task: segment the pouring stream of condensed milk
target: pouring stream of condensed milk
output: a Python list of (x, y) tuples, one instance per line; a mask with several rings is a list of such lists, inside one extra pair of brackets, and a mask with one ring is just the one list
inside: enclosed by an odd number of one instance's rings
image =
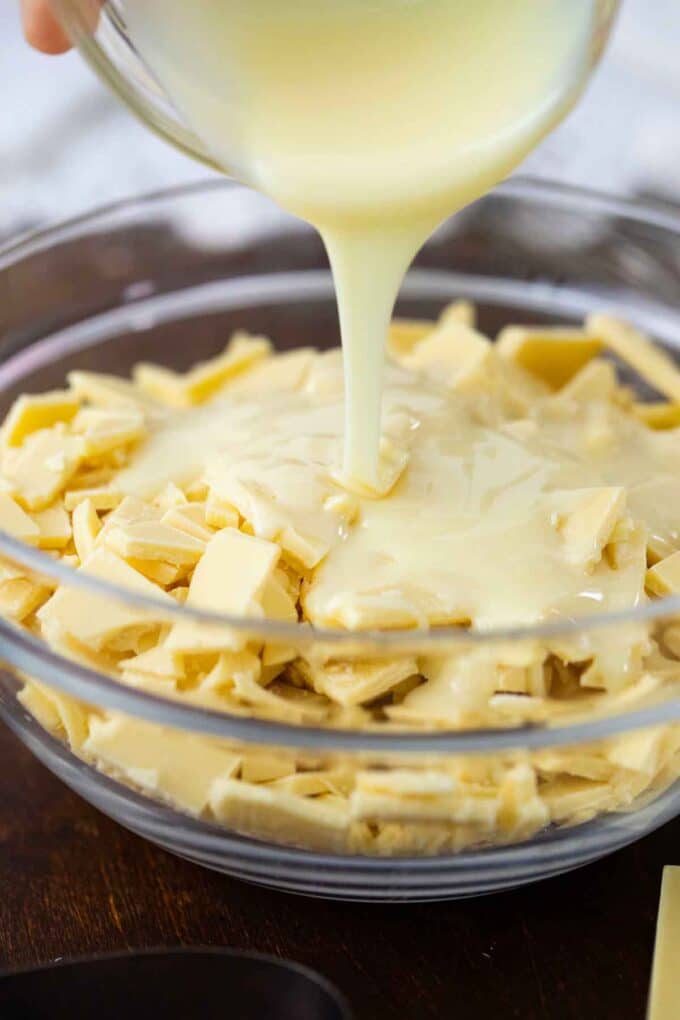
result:
[(379, 489), (381, 401), (385, 337), (400, 283), (414, 255), (438, 224), (505, 177), (576, 100), (588, 71), (596, 0), (267, 0), (124, 0), (124, 12), (137, 45), (180, 110), (226, 172), (274, 198), (282, 206), (314, 224), (322, 234), (332, 264), (338, 300), (345, 364), (345, 482), (369, 491)]

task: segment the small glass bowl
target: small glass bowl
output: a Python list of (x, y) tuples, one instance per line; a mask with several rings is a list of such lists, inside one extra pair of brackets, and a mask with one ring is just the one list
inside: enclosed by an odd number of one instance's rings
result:
[[(111, 767), (104, 774), (40, 725), (16, 698), (27, 675), (91, 707), (91, 711), (114, 711), (149, 722), (184, 741), (200, 740), (223, 753), (254, 752), (337, 768), (434, 769), (446, 759), (482, 769), (493, 760), (507, 767), (541, 754), (606, 748), (608, 742), (639, 731), (676, 735), (680, 729), (680, 683), (667, 683), (659, 692), (585, 705), (551, 721), (481, 730), (404, 731), (377, 724), (368, 730), (317, 725), (305, 710), (285, 721), (267, 717), (267, 709), (229, 713), (124, 683), (97, 670), (95, 662), (64, 657), (26, 631), (0, 619), (0, 715), (42, 762), (87, 800), (134, 831), (184, 857), (253, 882), (310, 895), (361, 900), (424, 900), (474, 895), (538, 880), (591, 861), (637, 839), (680, 812), (680, 749), (657, 778), (615, 811), (584, 811), (576, 824), (497, 834), (485, 841), (450, 840), (435, 846), (419, 823), (404, 826), (408, 838), (366, 847), (334, 846), (332, 830), (320, 838), (313, 824), (294, 846), (274, 816), (265, 825), (244, 815), (222, 826), (209, 811), (197, 818), (153, 796), (140, 768), (132, 783)], [(127, 374), (137, 360), (151, 360), (182, 369), (216, 352), (237, 327), (270, 335), (281, 349), (310, 343), (323, 348), (339, 342), (334, 294), (323, 245), (310, 227), (280, 211), (269, 200), (229, 183), (214, 182), (121, 203), (22, 240), (0, 253), (0, 413), (4, 414), (17, 394), (58, 387), (72, 368)], [(639, 324), (672, 351), (680, 348), (680, 218), (668, 211), (547, 184), (517, 180), (507, 184), (441, 227), (420, 253), (402, 288), (397, 313), (406, 316), (434, 318), (446, 303), (464, 296), (477, 304), (481, 328), (491, 336), (506, 322), (572, 323), (602, 305)], [(191, 620), (211, 636), (220, 631), (350, 660), (490, 648), (499, 643), (518, 652), (528, 643), (561, 636), (590, 647), (603, 632), (634, 627), (657, 636), (679, 621), (680, 598), (665, 599), (625, 614), (591, 616), (548, 626), (479, 634), (450, 629), (371, 633), (321, 632), (280, 623), (229, 619), (145, 600), (78, 573), (0, 533), (0, 554), (71, 587), (87, 590), (93, 615), (140, 605), (163, 621)]]

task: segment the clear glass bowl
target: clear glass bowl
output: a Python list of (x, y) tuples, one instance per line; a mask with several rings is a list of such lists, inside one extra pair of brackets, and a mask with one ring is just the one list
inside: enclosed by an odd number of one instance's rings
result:
[[(310, 895), (365, 900), (422, 900), (473, 895), (531, 882), (586, 863), (637, 839), (680, 812), (680, 683), (669, 681), (660, 690), (576, 703), (556, 719), (488, 729), (409, 731), (375, 721), (368, 729), (351, 728), (351, 715), (330, 726), (315, 719), (313, 703), (303, 703), (284, 721), (271, 717), (266, 704), (238, 714), (121, 682), (82, 656), (79, 662), (48, 648), (30, 633), (0, 619), (0, 715), (43, 763), (86, 799), (134, 831), (191, 860), (254, 882)], [(184, 368), (219, 349), (232, 329), (268, 333), (282, 349), (310, 343), (323, 347), (339, 342), (334, 295), (324, 249), (313, 229), (278, 210), (270, 201), (234, 185), (217, 182), (122, 203), (29, 237), (0, 253), (0, 413), (21, 393), (57, 387), (73, 367), (126, 374), (139, 359)], [(416, 818), (380, 838), (366, 825), (361, 842), (340, 840), (332, 819), (300, 826), (292, 838), (283, 819), (270, 812), (191, 815), (193, 789), (179, 791), (186, 813), (154, 794), (144, 763), (126, 781), (113, 764), (104, 773), (41, 726), (16, 698), (26, 675), (91, 707), (90, 712), (115, 711), (161, 728), (147, 731), (173, 742), (175, 759), (207, 745), (219, 755), (259, 754), (354, 773), (357, 769), (435, 772), (444, 761), (475, 774), (577, 753), (599, 753), (639, 731), (676, 747), (662, 770), (645, 760), (627, 795), (573, 812), (566, 824), (527, 825), (520, 819), (482, 837), (460, 816), (444, 840)], [(445, 303), (463, 296), (478, 304), (481, 329), (492, 335), (508, 321), (569, 323), (604, 305), (647, 329), (670, 350), (680, 349), (680, 218), (668, 211), (545, 184), (512, 181), (443, 226), (423, 249), (403, 286), (397, 312), (406, 316), (435, 317)], [(157, 620), (191, 622), (211, 639), (226, 634), (291, 645), (303, 656), (330, 655), (348, 661), (504, 647), (517, 654), (532, 641), (568, 639), (590, 649), (602, 634), (632, 629), (662, 638), (680, 617), (680, 598), (657, 601), (631, 613), (575, 619), (540, 628), (477, 634), (450, 629), (374, 633), (320, 632), (281, 623), (227, 619), (143, 599), (74, 571), (0, 533), (1, 555), (87, 594), (92, 616), (141, 605)], [(65, 725), (79, 748), (77, 712)]]
[[(143, 46), (132, 30), (126, 12), (131, 6), (118, 0), (52, 0), (53, 7), (86, 61), (119, 98), (149, 127), (163, 138), (195, 158), (209, 165), (215, 165), (214, 158), (178, 109), (146, 58)], [(593, 71), (602, 55), (620, 5), (620, 0), (592, 0), (592, 29), (589, 40), (589, 74)], [(228, 10), (231, 0), (212, 0)], [(566, 6), (573, 0), (560, 0)]]

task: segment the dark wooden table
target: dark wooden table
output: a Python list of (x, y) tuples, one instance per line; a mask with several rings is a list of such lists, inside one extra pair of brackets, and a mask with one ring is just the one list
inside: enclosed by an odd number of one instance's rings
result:
[(53, 777), (6, 731), (0, 728), (0, 968), (24, 966), (77, 955), (154, 946), (219, 945), (250, 949), (300, 961), (322, 971), (348, 996), (358, 1020), (407, 1020), (424, 1018), (554, 1020), (644, 1020), (662, 865), (680, 862), (680, 819), (640, 843), (599, 863), (557, 879), (501, 895), (452, 903), (378, 906), (315, 901), (260, 889), (204, 870), (173, 857), (125, 831), (79, 799)]

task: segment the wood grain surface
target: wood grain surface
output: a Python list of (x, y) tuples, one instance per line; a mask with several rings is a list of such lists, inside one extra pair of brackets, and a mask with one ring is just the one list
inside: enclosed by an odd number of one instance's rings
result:
[(530, 1020), (644, 1020), (662, 865), (680, 862), (680, 819), (602, 862), (538, 885), (491, 897), (440, 904), (374, 906), (316, 901), (261, 889), (215, 874), (173, 857), (125, 831), (79, 799), (50, 774), (4, 728), (0, 732), (0, 967), (4, 969), (97, 952), (158, 946), (199, 945), (252, 949), (309, 964), (331, 979), (350, 1000), (356, 1020), (449, 1020), (495, 1020), (500, 1017)]

